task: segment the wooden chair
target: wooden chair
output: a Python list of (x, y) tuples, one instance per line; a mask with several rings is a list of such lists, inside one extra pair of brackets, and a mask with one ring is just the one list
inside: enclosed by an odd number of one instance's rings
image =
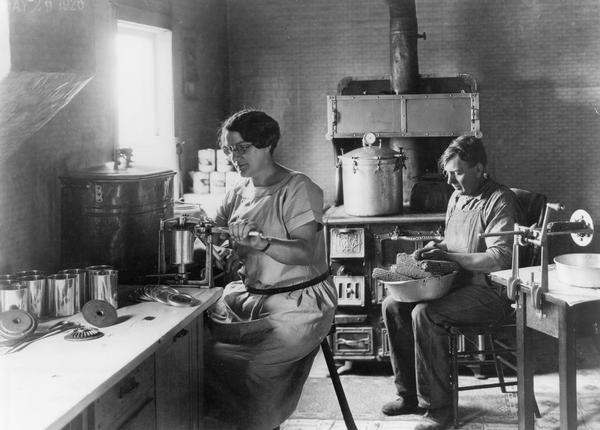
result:
[[(517, 381), (505, 381), (504, 369), (508, 368), (516, 372), (516, 348), (503, 340), (501, 334), (506, 334), (514, 336), (516, 328), (515, 318), (516, 314), (512, 312), (505, 321), (497, 324), (458, 324), (447, 327), (449, 339), (449, 348), (451, 364), (451, 382), (453, 402), (453, 411), (454, 427), (459, 428), (458, 403), (458, 395), (460, 391), (499, 387), (502, 393), (507, 393), (506, 387), (516, 385)], [(512, 190), (516, 195), (522, 208), (526, 215), (526, 225), (541, 224), (544, 214), (546, 199), (544, 195), (513, 188)], [(459, 386), (458, 370), (460, 365), (473, 366), (493, 365), (498, 381), (493, 383)], [(539, 256), (538, 249), (531, 247), (520, 253), (522, 266), (530, 266), (535, 264)], [(534, 396), (535, 416), (539, 418), (540, 414)]]

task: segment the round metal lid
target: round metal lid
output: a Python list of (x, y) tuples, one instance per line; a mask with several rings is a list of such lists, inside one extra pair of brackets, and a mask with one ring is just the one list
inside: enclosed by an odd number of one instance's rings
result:
[(60, 179), (79, 178), (100, 178), (108, 180), (137, 180), (142, 178), (166, 176), (175, 174), (175, 172), (167, 168), (154, 166), (132, 166), (125, 168), (119, 168), (115, 169), (113, 161), (102, 165), (95, 166), (71, 172)]
[(19, 309), (12, 309), (0, 313), (0, 336), (1, 336), (7, 339), (20, 339), (35, 331), (37, 327), (37, 320), (33, 315), (26, 311)]
[(200, 301), (192, 296), (186, 293), (178, 293), (174, 294), (168, 294), (167, 299), (168, 304), (172, 306), (183, 307), (196, 306), (200, 304)]
[(82, 309), (82, 314), (85, 320), (90, 324), (97, 327), (105, 327), (110, 326), (116, 323), (118, 319), (117, 310), (109, 302), (102, 300), (91, 300), (86, 302)]

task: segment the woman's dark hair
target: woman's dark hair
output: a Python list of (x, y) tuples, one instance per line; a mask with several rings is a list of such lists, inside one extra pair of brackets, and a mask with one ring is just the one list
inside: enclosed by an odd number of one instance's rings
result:
[(280, 138), (280, 130), (278, 122), (262, 111), (249, 109), (244, 109), (232, 115), (223, 122), (219, 132), (219, 142), (223, 143), (222, 141), (225, 130), (232, 132), (238, 132), (244, 141), (252, 143), (254, 147), (261, 148), (269, 147), (272, 154)]
[(460, 136), (451, 142), (439, 159), (438, 164), (440, 171), (442, 171), (447, 162), (456, 156), (460, 159), (468, 163), (469, 167), (475, 166), (477, 163), (481, 163), (485, 167), (487, 163), (487, 156), (481, 139), (473, 136)]

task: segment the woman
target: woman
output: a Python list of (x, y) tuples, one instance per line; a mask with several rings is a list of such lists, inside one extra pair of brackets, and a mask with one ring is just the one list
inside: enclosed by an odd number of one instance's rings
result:
[(322, 228), (323, 191), (305, 175), (291, 170), (275, 162), (272, 157), (280, 136), (279, 124), (264, 112), (253, 110), (243, 110), (228, 118), (221, 128), (220, 145), (243, 178), (238, 185), (227, 193), (216, 217), (216, 226), (228, 226), (233, 249), (227, 265), (239, 260), (242, 265), (239, 272), (241, 279), (226, 286), (222, 297), (211, 310), (208, 325), (210, 334), (207, 349), (207, 382), (210, 388), (209, 399), (220, 411), (220, 417), (244, 429), (269, 430), (276, 427), (291, 415), (296, 406), (319, 345), (328, 332), (332, 322), (337, 299), (334, 288), (329, 279)]

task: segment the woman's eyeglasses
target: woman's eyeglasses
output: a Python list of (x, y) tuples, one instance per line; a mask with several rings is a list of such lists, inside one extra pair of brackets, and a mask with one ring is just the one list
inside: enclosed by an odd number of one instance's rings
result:
[(230, 156), (234, 154), (238, 156), (244, 155), (247, 151), (252, 145), (252, 143), (248, 142), (240, 142), (231, 146), (227, 145), (225, 145), (221, 146), (221, 150), (223, 151), (225, 155)]

